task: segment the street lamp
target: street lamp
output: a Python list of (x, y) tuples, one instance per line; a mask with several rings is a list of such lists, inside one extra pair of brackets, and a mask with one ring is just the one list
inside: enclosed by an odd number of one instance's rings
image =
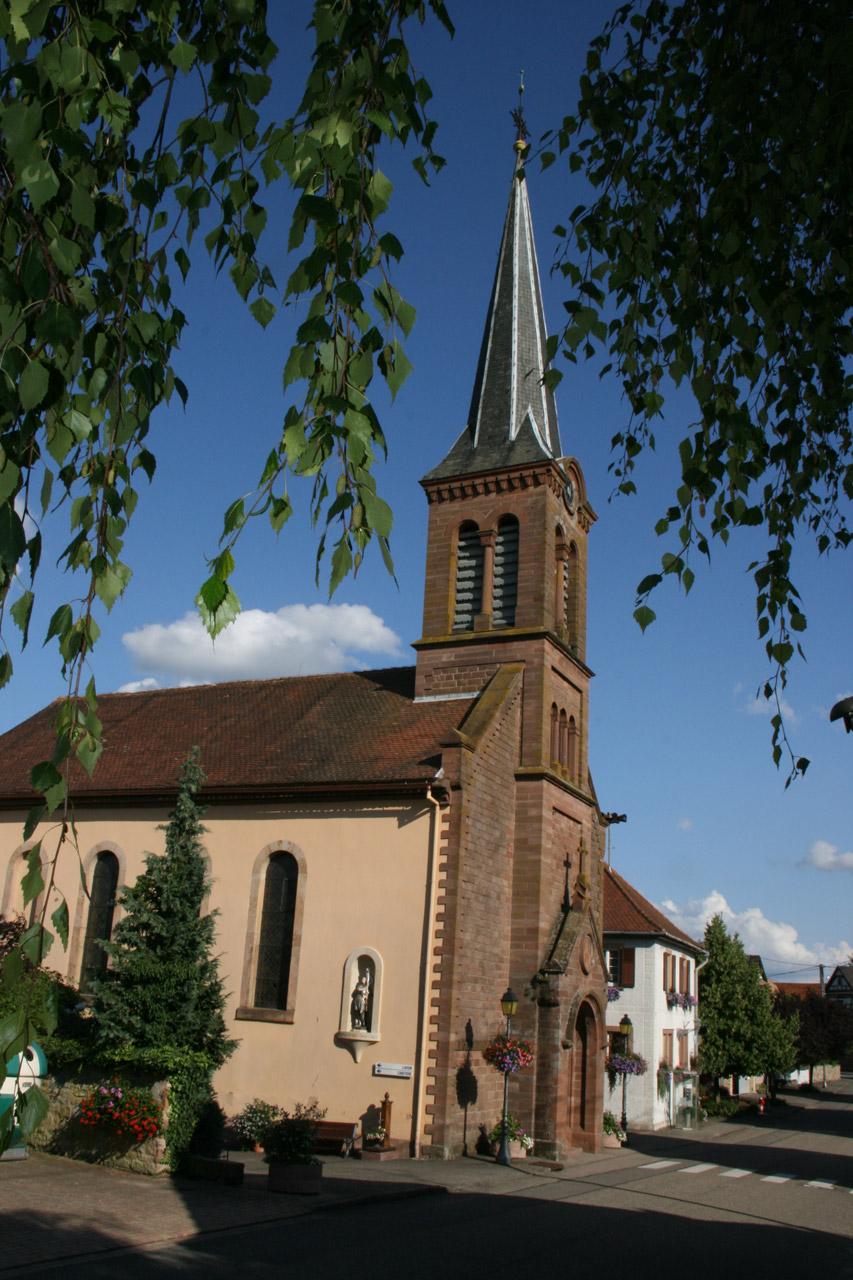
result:
[[(508, 1087), (509, 1071), (504, 1071), (502, 1124), (500, 1146), (496, 1158), (496, 1162), (509, 1166), (511, 1162), (508, 1144)], [(500, 1004), (502, 1012), (506, 1019), (506, 1037), (510, 1035), (512, 1016), (516, 1013), (518, 1005), (518, 998), (509, 986), (501, 998)]]
[[(633, 1025), (629, 1016), (625, 1014), (619, 1024), (619, 1032), (624, 1038), (624, 1044), (626, 1057), (630, 1050), (630, 1039), (633, 1029)], [(622, 1104), (621, 1127), (625, 1136), (623, 1144), (627, 1145), (627, 1124), (626, 1101), (627, 1072), (622, 1072)]]

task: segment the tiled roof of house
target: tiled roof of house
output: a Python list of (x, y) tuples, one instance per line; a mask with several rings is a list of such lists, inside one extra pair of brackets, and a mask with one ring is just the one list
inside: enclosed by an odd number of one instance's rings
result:
[[(472, 702), (463, 699), (414, 703), (414, 667), (384, 670), (239, 682), (104, 695), (98, 699), (105, 749), (92, 780), (76, 768), (73, 789), (76, 796), (141, 795), (174, 791), (180, 765), (192, 747), (198, 745), (207, 779), (206, 793), (272, 791), (278, 788), (337, 787), (353, 784), (427, 782), (438, 768), (441, 745), (461, 722)], [(56, 707), (52, 704), (0, 737), (0, 802), (32, 801), (28, 773), (33, 764), (50, 757)]]
[(773, 980), (773, 985), (780, 994), (795, 997), (799, 999), (803, 999), (809, 995), (819, 995), (820, 989), (819, 983), (809, 982), (786, 982)]
[(604, 903), (603, 926), (605, 933), (624, 935), (641, 934), (665, 937), (688, 946), (696, 951), (703, 951), (702, 946), (674, 924), (621, 876), (610, 867), (604, 867)]

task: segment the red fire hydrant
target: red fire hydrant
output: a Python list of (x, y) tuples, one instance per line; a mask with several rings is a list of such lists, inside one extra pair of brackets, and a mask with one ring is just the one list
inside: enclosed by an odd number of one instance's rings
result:
[(759, 1113), (762, 1117), (765, 1113), (766, 1109), (766, 1095), (761, 1095), (758, 1100), (758, 1107)]

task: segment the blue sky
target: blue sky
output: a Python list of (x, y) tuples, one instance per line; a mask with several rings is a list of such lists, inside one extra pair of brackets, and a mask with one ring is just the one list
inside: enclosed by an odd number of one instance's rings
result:
[[(512, 170), (510, 109), (524, 68), (528, 122), (535, 137), (571, 111), (586, 46), (609, 10), (592, 3), (456, 0), (454, 41), (437, 29), (414, 37), (415, 62), (433, 86), (444, 170), (427, 191), (398, 155), (386, 165), (396, 188), (388, 223), (406, 247), (397, 284), (419, 318), (407, 349), (416, 369), (395, 403), (382, 409), (391, 455), (378, 480), (396, 515), (392, 542), (400, 589), (390, 580), (376, 555), (329, 602), (314, 584), (314, 541), (302, 513), (276, 539), (262, 526), (249, 530), (239, 550), (236, 586), (247, 614), (211, 653), (190, 615), (206, 557), (215, 551), (224, 506), (252, 486), (285, 412), (280, 376), (296, 316), (286, 311), (263, 333), (242, 308), (227, 280), (214, 280), (198, 243), (184, 305), (191, 322), (177, 364), (191, 391), (186, 413), (177, 404), (155, 416), (151, 447), (159, 459), (155, 485), (142, 494), (126, 550), (135, 578), (104, 626), (93, 666), (101, 693), (156, 679), (159, 684), (411, 663), (421, 621), (426, 505), (417, 480), (442, 457), (464, 424)], [(642, 636), (632, 619), (635, 583), (657, 567), (664, 547), (652, 531), (675, 486), (674, 446), (691, 417), (688, 400), (674, 397), (658, 434), (659, 452), (640, 465), (640, 497), (610, 501), (609, 440), (626, 420), (617, 385), (597, 377), (601, 360), (566, 370), (558, 396), (563, 449), (580, 459), (599, 519), (591, 534), (588, 660), (597, 674), (592, 690), (590, 756), (601, 807), (627, 813), (628, 823), (613, 830), (613, 866), (694, 935), (717, 909), (772, 972), (802, 980), (816, 975), (816, 963), (838, 964), (853, 947), (851, 795), (853, 740), (828, 721), (828, 707), (853, 689), (853, 607), (849, 558), (820, 559), (806, 546), (798, 554), (796, 575), (809, 619), (805, 640), (808, 662), (795, 667), (786, 696), (795, 750), (813, 760), (807, 776), (786, 790), (770, 759), (769, 714), (754, 698), (768, 671), (756, 633), (752, 584), (745, 568), (762, 546), (756, 537), (716, 551), (686, 600), (673, 585), (658, 593), (658, 622)], [(0, 700), (1, 731), (63, 692), (55, 653), (38, 645), (53, 607), (71, 593), (49, 566), (64, 543), (65, 525), (50, 530), (30, 650), (15, 656), (16, 676)], [(531, 166), (530, 193), (548, 321), (558, 328), (565, 292), (549, 272), (555, 242), (552, 230), (585, 195), (580, 181), (559, 164), (541, 175)], [(275, 110), (285, 116), (298, 99), (311, 45), (304, 0), (273, 7), (280, 47)], [(286, 277), (287, 196), (276, 191), (267, 250), (279, 280)]]

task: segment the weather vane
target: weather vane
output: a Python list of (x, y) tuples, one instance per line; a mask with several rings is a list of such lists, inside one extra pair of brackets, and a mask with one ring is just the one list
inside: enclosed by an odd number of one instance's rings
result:
[(524, 78), (524, 72), (523, 69), (520, 73), (518, 96), (518, 106), (510, 113), (517, 130), (517, 140), (523, 142), (530, 136), (524, 117), (523, 108), (523, 97), (525, 89)]

